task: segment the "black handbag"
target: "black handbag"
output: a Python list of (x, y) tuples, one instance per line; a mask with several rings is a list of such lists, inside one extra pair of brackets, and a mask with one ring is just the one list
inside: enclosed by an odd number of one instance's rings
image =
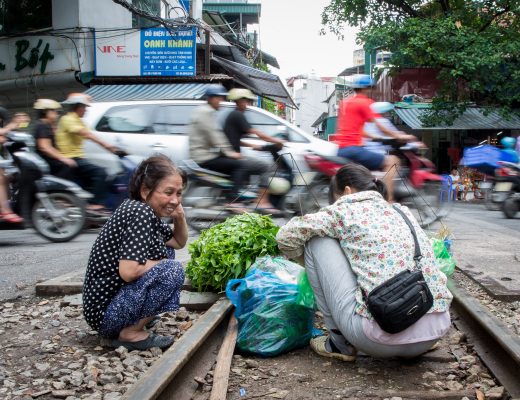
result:
[(404, 330), (416, 322), (429, 311), (433, 304), (433, 296), (425, 281), (424, 277), (419, 265), (422, 255), (414, 227), (406, 215), (398, 208), (394, 206), (395, 210), (402, 216), (409, 227), (412, 233), (414, 239), (415, 247), (414, 259), (415, 263), (415, 268), (411, 270), (405, 270), (373, 289), (368, 294), (364, 293), (365, 302), (370, 313), (381, 328), (388, 333), (394, 334)]

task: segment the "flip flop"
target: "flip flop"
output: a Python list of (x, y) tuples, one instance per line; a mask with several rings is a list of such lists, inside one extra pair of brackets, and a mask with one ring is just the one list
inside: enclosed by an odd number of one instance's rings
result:
[(148, 330), (152, 329), (157, 323), (161, 321), (161, 318), (159, 316), (155, 316), (152, 320), (145, 325), (145, 328)]
[(13, 223), (15, 223), (14, 224), (23, 222), (24, 220), (23, 218), (14, 213), (0, 213), (0, 220), (3, 220), (4, 222)]
[(112, 341), (112, 347), (117, 348), (122, 346), (131, 351), (135, 350), (142, 351), (147, 350), (154, 347), (158, 347), (162, 349), (167, 348), (173, 344), (174, 340), (173, 336), (168, 336), (158, 335), (151, 333), (148, 338), (140, 341), (135, 342), (123, 341), (116, 339)]

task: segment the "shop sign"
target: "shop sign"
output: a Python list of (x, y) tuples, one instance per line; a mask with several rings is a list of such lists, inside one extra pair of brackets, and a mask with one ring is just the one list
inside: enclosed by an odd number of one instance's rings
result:
[(6, 80), (70, 70), (74, 70), (74, 61), (77, 65), (77, 53), (73, 53), (71, 41), (62, 38), (48, 37), (18, 37), (8, 39), (0, 40), (0, 80)]
[(124, 34), (113, 32), (109, 35), (104, 32), (96, 32), (95, 49), (95, 72), (97, 76), (193, 76), (196, 72), (196, 27), (185, 27), (173, 31), (163, 28), (150, 28), (130, 33)]

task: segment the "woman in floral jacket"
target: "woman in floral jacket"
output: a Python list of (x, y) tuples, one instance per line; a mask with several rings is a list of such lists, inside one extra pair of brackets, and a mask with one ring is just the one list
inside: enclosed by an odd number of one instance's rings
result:
[(433, 307), (416, 323), (400, 333), (392, 334), (384, 332), (372, 318), (363, 299), (362, 291), (367, 292), (404, 270), (414, 266), (414, 241), (410, 229), (402, 217), (382, 196), (384, 184), (373, 179), (369, 170), (353, 162), (341, 168), (331, 183), (331, 189), (335, 202), (316, 213), (294, 218), (279, 231), (277, 238), (279, 248), (288, 256), (294, 258), (304, 255), (307, 274), (314, 291), (318, 307), (323, 314), (330, 336), (312, 339), (311, 346), (318, 354), (347, 361), (354, 361), (358, 351), (377, 357), (415, 357), (427, 351), (448, 331), (451, 323), (448, 312), (452, 297), (446, 286), (446, 277), (438, 268), (429, 239), (406, 207), (398, 206), (409, 217), (415, 228), (423, 257), (420, 264), (426, 281), (434, 297)]

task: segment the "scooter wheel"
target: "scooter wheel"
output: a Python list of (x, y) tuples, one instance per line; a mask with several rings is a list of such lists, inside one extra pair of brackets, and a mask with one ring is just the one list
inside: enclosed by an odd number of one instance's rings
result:
[(37, 200), (34, 205), (32, 211), (32, 223), (35, 229), (40, 235), (53, 242), (66, 242), (71, 240), (81, 232), (85, 224), (85, 202), (78, 197), (68, 193), (60, 192), (48, 193), (48, 199), (54, 208), (53, 213), (47, 208), (41, 200)]
[(510, 219), (515, 218), (517, 213), (519, 210), (519, 206), (518, 202), (514, 199), (510, 197), (503, 202), (502, 206), (502, 210), (506, 218)]

